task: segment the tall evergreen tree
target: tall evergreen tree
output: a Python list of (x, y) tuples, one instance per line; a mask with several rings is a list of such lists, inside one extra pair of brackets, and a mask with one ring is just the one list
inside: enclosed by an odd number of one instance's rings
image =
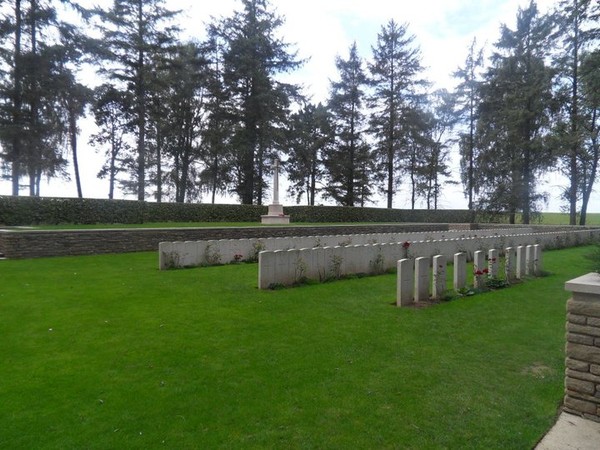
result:
[(509, 212), (511, 224), (515, 221), (516, 212), (521, 211), (523, 223), (529, 223), (533, 209), (541, 196), (535, 190), (535, 179), (552, 165), (551, 153), (544, 141), (549, 131), (551, 110), (553, 105), (552, 86), (553, 71), (546, 65), (549, 34), (551, 30), (548, 18), (539, 14), (535, 3), (531, 2), (527, 8), (518, 10), (516, 30), (512, 30), (503, 24), (499, 41), (495, 44), (496, 50), (492, 60), (492, 66), (487, 73), (482, 88), (482, 99), (477, 133), (479, 148), (476, 186), (479, 190), (481, 205), (491, 210), (504, 210)]
[(0, 87), (0, 139), (4, 151), (2, 155), (6, 165), (10, 165), (10, 175), (13, 195), (19, 195), (21, 177), (29, 176), (29, 195), (40, 195), (40, 177), (66, 176), (64, 169), (67, 162), (63, 154), (68, 137), (64, 111), (67, 106), (61, 100), (67, 86), (63, 81), (74, 79), (69, 64), (80, 55), (72, 49), (68, 40), (76, 34), (76, 30), (58, 18), (55, 5), (51, 2), (40, 0), (0, 2), (3, 14), (0, 26), (0, 65), (3, 71)]
[(135, 188), (138, 200), (143, 201), (146, 195), (146, 165), (149, 158), (147, 154), (148, 143), (146, 143), (151, 94), (157, 88), (153, 84), (156, 65), (162, 61), (175, 42), (178, 28), (171, 23), (177, 12), (165, 9), (163, 0), (114, 0), (109, 10), (96, 10), (102, 22), (99, 27), (102, 33), (99, 49), (100, 57), (110, 64), (100, 72), (115, 82), (119, 83), (132, 94), (134, 105), (132, 112), (135, 126), (136, 151), (135, 172)]
[(376, 46), (372, 48), (374, 60), (369, 65), (370, 83), (374, 91), (369, 100), (371, 112), (371, 128), (376, 140), (374, 155), (378, 163), (380, 175), (386, 186), (381, 190), (386, 194), (388, 208), (392, 208), (394, 196), (398, 182), (399, 157), (403, 147), (407, 145), (407, 137), (410, 133), (410, 127), (416, 125), (409, 122), (409, 118), (414, 116), (408, 112), (414, 107), (419, 88), (427, 84), (420, 78), (423, 70), (420, 52), (414, 42), (415, 36), (408, 34), (407, 25), (399, 25), (391, 19), (379, 32)]
[(350, 47), (348, 59), (336, 58), (336, 65), (339, 75), (339, 81), (331, 82), (331, 92), (328, 106), (334, 128), (335, 139), (333, 145), (327, 151), (324, 159), (327, 181), (324, 191), (325, 196), (333, 199), (342, 206), (353, 206), (364, 205), (372, 194), (371, 181), (373, 171), (372, 158), (369, 147), (365, 141), (365, 116), (363, 111), (364, 91), (367, 80), (355, 43)]
[(321, 188), (317, 186), (323, 184), (323, 157), (331, 144), (333, 138), (329, 115), (326, 107), (319, 103), (318, 105), (308, 104), (300, 111), (291, 116), (288, 131), (288, 159), (286, 167), (290, 184), (288, 191), (295, 196), (298, 204), (305, 194), (308, 206), (314, 206), (317, 194)]
[(594, 17), (594, 8), (598, 9), (598, 3), (591, 0), (561, 0), (554, 15), (558, 30), (556, 34), (560, 45), (555, 59), (555, 63), (561, 75), (558, 79), (559, 83), (559, 90), (562, 95), (563, 119), (564, 126), (559, 125), (559, 129), (565, 130), (561, 134), (561, 150), (563, 165), (563, 169), (569, 180), (569, 185), (564, 194), (569, 208), (570, 224), (575, 226), (577, 218), (577, 205), (582, 193), (581, 189), (582, 183), (580, 178), (584, 169), (580, 166), (585, 157), (584, 132), (583, 97), (581, 91), (581, 64), (583, 55), (598, 43), (600, 27)]
[(270, 3), (266, 0), (242, 0), (243, 11), (238, 11), (231, 17), (222, 21), (217, 27), (224, 46), (224, 67), (223, 80), (229, 95), (236, 124), (231, 142), (235, 150), (236, 179), (234, 189), (243, 204), (261, 204), (266, 194), (266, 176), (269, 171), (266, 162), (271, 160), (275, 151), (281, 146), (284, 126), (291, 101), (297, 96), (298, 87), (278, 80), (277, 75), (294, 70), (303, 63), (296, 56), (296, 52), (290, 50), (290, 45), (281, 40), (277, 33), (283, 22), (283, 18), (272, 12)]
[(104, 84), (95, 89), (92, 110), (95, 121), (97, 132), (91, 136), (90, 143), (98, 149), (104, 148), (106, 160), (98, 174), (99, 178), (109, 177), (109, 189), (108, 198), (113, 200), (118, 174), (127, 170), (131, 149), (126, 137), (130, 129), (131, 106), (132, 100), (127, 92), (120, 91), (110, 84)]
[(473, 211), (474, 203), (474, 166), (476, 158), (475, 131), (477, 120), (477, 106), (479, 102), (481, 78), (479, 73), (483, 66), (483, 50), (477, 48), (476, 38), (472, 40), (464, 66), (454, 72), (454, 77), (460, 80), (454, 94), (455, 98), (457, 122), (467, 130), (460, 132), (459, 147), (461, 158), (461, 176), (468, 201), (468, 209)]

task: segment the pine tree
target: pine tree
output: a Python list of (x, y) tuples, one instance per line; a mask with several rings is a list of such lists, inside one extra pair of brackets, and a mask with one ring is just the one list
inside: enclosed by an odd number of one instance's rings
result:
[(303, 63), (296, 58), (296, 53), (290, 50), (290, 46), (278, 37), (278, 30), (283, 23), (283, 19), (271, 11), (271, 4), (266, 0), (242, 0), (243, 9), (215, 26), (224, 45), (223, 58), (224, 56), (223, 81), (232, 106), (228, 109), (233, 113), (235, 125), (231, 142), (235, 151), (235, 184), (234, 189), (243, 204), (262, 203), (266, 193), (266, 182), (265, 177), (270, 171), (265, 162), (271, 160), (277, 150), (282, 144), (284, 125), (288, 116), (291, 101), (298, 96), (298, 87), (278, 80), (277, 75), (294, 70)]
[(318, 105), (308, 104), (300, 111), (291, 116), (288, 131), (288, 160), (286, 164), (286, 168), (290, 185), (288, 190), (291, 194), (296, 196), (296, 200), (299, 204), (305, 194), (307, 205), (314, 206), (316, 197), (319, 190), (318, 185), (323, 185), (323, 156), (331, 144), (333, 138), (329, 115), (326, 107), (319, 103)]
[(521, 211), (523, 223), (529, 223), (533, 208), (543, 196), (535, 191), (535, 179), (553, 164), (551, 152), (545, 142), (549, 129), (553, 103), (552, 90), (553, 72), (546, 64), (550, 28), (548, 18), (539, 15), (536, 4), (532, 1), (526, 9), (519, 9), (516, 29), (512, 30), (503, 24), (499, 41), (495, 44), (496, 50), (481, 89), (482, 95), (476, 140), (479, 146), (475, 187), (479, 190), (481, 207), (494, 211), (509, 211), (511, 224), (515, 221), (516, 212)]
[(391, 19), (379, 32), (376, 46), (372, 48), (374, 60), (369, 65), (370, 83), (375, 93), (368, 99), (371, 112), (370, 126), (376, 140), (374, 156), (379, 164), (380, 178), (384, 180), (386, 186), (381, 190), (386, 194), (388, 208), (392, 208), (394, 196), (398, 180), (398, 162), (402, 148), (406, 143), (411, 124), (407, 121), (411, 115), (409, 111), (414, 105), (419, 89), (427, 84), (420, 78), (423, 68), (420, 61), (421, 57), (419, 49), (414, 44), (415, 36), (408, 34), (407, 25), (399, 25)]
[(147, 134), (151, 94), (156, 88), (153, 84), (156, 65), (162, 61), (175, 42), (178, 28), (170, 24), (178, 12), (163, 8), (164, 0), (114, 0), (109, 10), (95, 10), (101, 20), (100, 29), (102, 33), (98, 51), (100, 57), (108, 63), (108, 68), (101, 70), (101, 74), (107, 76), (130, 92), (134, 102), (132, 111), (136, 143), (135, 178), (134, 184), (138, 200), (143, 201), (146, 195), (146, 165), (150, 155), (147, 155)]
[(372, 194), (371, 181), (373, 170), (370, 150), (364, 139), (365, 129), (365, 117), (362, 110), (364, 98), (364, 91), (367, 81), (357, 49), (355, 42), (350, 48), (348, 59), (336, 58), (336, 65), (340, 80), (331, 83), (331, 93), (328, 105), (334, 129), (334, 143), (327, 151), (324, 159), (327, 181), (324, 191), (325, 196), (333, 199), (341, 205), (346, 206), (364, 205)]
[[(555, 60), (555, 64), (561, 75), (558, 79), (558, 89), (562, 97), (563, 114), (558, 129), (563, 131), (561, 135), (561, 150), (563, 165), (563, 169), (569, 180), (569, 185), (565, 192), (565, 196), (569, 208), (570, 224), (575, 226), (577, 219), (577, 207), (578, 201), (582, 194), (581, 187), (586, 183), (579, 178), (587, 168), (581, 165), (586, 158), (584, 140), (585, 128), (583, 123), (585, 119), (582, 110), (584, 100), (581, 91), (581, 64), (583, 56), (598, 44), (600, 26), (594, 16), (594, 8), (598, 11), (598, 3), (590, 0), (561, 0), (554, 15), (558, 30), (555, 36), (560, 44)], [(581, 224), (585, 224), (585, 214), (584, 216)]]
[(476, 158), (475, 131), (477, 120), (477, 108), (480, 98), (480, 87), (481, 81), (479, 72), (483, 65), (483, 49), (477, 49), (476, 39), (472, 40), (464, 66), (454, 72), (454, 77), (460, 80), (454, 94), (455, 98), (457, 122), (466, 128), (466, 132), (460, 132), (459, 147), (461, 155), (461, 176), (468, 201), (468, 209), (473, 211), (474, 203), (474, 166)]

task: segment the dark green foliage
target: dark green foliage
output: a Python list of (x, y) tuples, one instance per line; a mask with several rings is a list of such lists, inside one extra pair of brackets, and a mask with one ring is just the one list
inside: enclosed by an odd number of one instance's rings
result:
[[(260, 216), (267, 213), (267, 207), (254, 205), (183, 204), (179, 203), (156, 203), (122, 200), (20, 197), (0, 196), (0, 225), (13, 226), (25, 226), (43, 224), (138, 224), (150, 222), (260, 222)], [(469, 220), (469, 212), (464, 210), (408, 210), (372, 208), (310, 206), (285, 207), (285, 212), (291, 215), (294, 223), (334, 223), (371, 222), (375, 223), (404, 222), (439, 223), (463, 223)]]
[(337, 204), (345, 206), (363, 206), (369, 201), (372, 194), (371, 184), (373, 173), (373, 161), (370, 148), (365, 138), (365, 119), (362, 108), (365, 96), (364, 91), (367, 81), (362, 65), (362, 60), (358, 54), (356, 43), (352, 43), (347, 60), (337, 57), (336, 64), (340, 80), (331, 83), (331, 94), (328, 105), (334, 130), (334, 142), (325, 153), (324, 161), (327, 183), (323, 189), (325, 197), (333, 199)]
[(539, 14), (536, 5), (532, 2), (528, 8), (519, 11), (515, 31), (503, 25), (500, 39), (495, 45), (496, 52), (481, 88), (480, 118), (478, 123), (477, 138), (479, 149), (477, 156), (477, 174), (475, 185), (479, 198), (478, 204), (481, 209), (510, 212), (513, 224), (516, 212), (521, 211), (523, 223), (529, 223), (538, 203), (544, 198), (542, 193), (536, 192), (537, 178), (553, 165), (553, 156), (544, 141), (549, 132), (553, 105), (552, 86), (553, 71), (546, 64), (550, 26), (548, 18)]

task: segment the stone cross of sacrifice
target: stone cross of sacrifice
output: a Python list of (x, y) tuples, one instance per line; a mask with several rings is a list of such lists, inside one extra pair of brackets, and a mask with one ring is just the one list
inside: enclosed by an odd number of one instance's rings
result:
[(280, 163), (278, 158), (274, 158), (274, 171), (273, 192), (273, 204), (275, 205), (279, 205), (279, 177)]

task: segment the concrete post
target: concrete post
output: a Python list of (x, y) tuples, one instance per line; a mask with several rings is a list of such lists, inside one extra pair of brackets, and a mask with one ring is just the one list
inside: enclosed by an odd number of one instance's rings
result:
[(591, 273), (565, 283), (565, 289), (572, 292), (572, 298), (567, 302), (566, 365), (564, 410), (595, 421), (600, 422), (600, 273)]

